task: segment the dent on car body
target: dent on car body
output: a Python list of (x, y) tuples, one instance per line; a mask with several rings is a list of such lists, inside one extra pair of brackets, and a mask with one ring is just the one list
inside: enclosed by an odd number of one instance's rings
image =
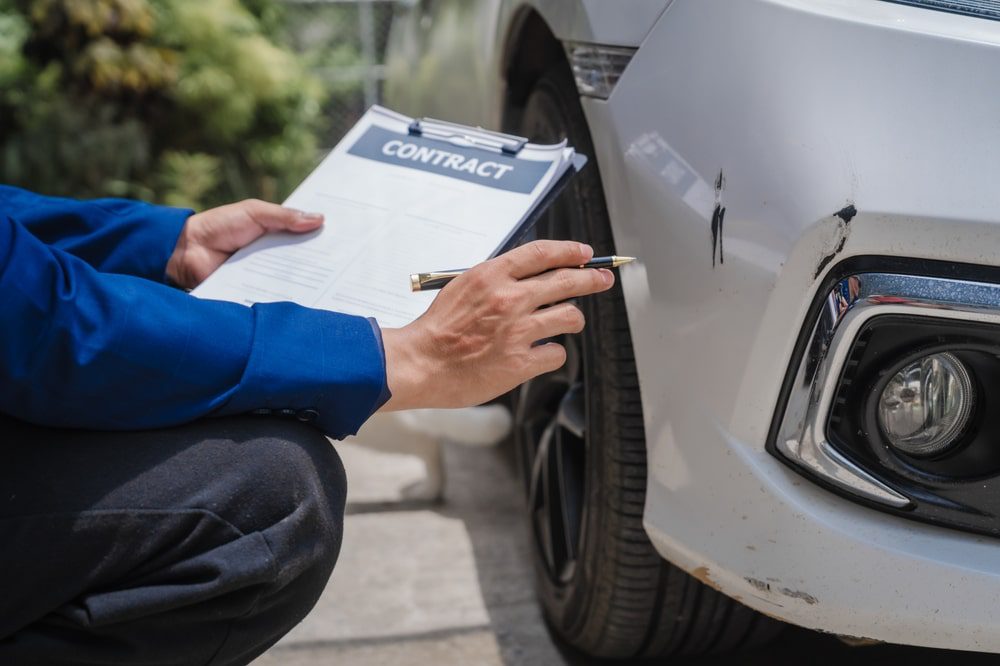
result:
[(813, 277), (817, 279), (832, 262), (843, 250), (848, 238), (850, 221), (856, 216), (857, 210), (853, 204), (850, 204), (834, 214), (830, 217), (840, 220), (836, 224), (833, 241), (833, 247), (832, 251), (824, 255), (820, 260)]
[(712, 247), (713, 251), (712, 256), (712, 262), (713, 268), (716, 264), (716, 257), (719, 264), (724, 264), (724, 251), (723, 236), (724, 222), (726, 210), (722, 203), (722, 194), (725, 187), (725, 179), (723, 171), (720, 170), (715, 182), (715, 204), (712, 215), (711, 225)]

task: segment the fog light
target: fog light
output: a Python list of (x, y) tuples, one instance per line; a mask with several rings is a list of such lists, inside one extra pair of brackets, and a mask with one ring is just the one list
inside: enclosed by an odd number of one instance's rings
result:
[(963, 433), (971, 415), (974, 398), (971, 378), (964, 364), (952, 353), (937, 353), (919, 359), (901, 368), (886, 385), (879, 399), (878, 410), (879, 425), (891, 445), (904, 453), (915, 456), (928, 456), (941, 453), (955, 443)]

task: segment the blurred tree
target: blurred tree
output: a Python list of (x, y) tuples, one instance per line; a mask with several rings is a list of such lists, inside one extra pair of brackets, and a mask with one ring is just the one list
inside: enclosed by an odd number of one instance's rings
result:
[[(327, 147), (335, 145), (363, 114), (370, 103), (377, 102), (380, 95), (377, 72), (384, 60), (386, 41), (393, 16), (395, 3), (389, 0), (370, 0), (362, 2), (316, 2), (312, 0), (285, 0), (282, 26), (285, 34), (284, 41), (291, 45), (308, 69), (325, 82), (327, 95), (323, 106), (324, 126), (319, 140)], [(370, 78), (377, 80), (374, 98), (366, 94), (365, 81)], [(364, 16), (367, 9), (370, 19), (367, 25)]]
[(0, 0), (0, 181), (29, 187), (46, 193), (79, 196), (131, 196), (199, 208), (250, 196), (281, 200), (318, 160), (316, 141), (323, 92), (321, 84), (279, 42), (283, 7), (279, 0)]

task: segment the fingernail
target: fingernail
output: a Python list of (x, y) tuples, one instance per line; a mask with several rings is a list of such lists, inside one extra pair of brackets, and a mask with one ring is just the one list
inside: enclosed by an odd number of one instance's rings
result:
[(580, 242), (579, 247), (580, 252), (587, 261), (593, 256), (593, 248), (587, 244), (581, 243)]
[(313, 221), (324, 218), (322, 214), (314, 212), (309, 212), (297, 209), (289, 208), (288, 210), (292, 211), (298, 216), (304, 220), (309, 221)]
[(605, 284), (609, 286), (613, 284), (614, 280), (614, 275), (610, 270), (606, 269), (599, 269), (605, 282)]

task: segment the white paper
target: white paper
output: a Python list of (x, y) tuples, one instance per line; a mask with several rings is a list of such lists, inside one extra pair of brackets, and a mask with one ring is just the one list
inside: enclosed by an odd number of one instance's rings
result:
[[(476, 149), (484, 155), (477, 165), (466, 159), (464, 173), (473, 173), (481, 182), (475, 182), (362, 157), (347, 152), (372, 125), (396, 133), (405, 143), (410, 119), (374, 106), (284, 203), (288, 207), (325, 214), (325, 224), (320, 230), (304, 235), (284, 233), (266, 235), (235, 254), (192, 293), (203, 298), (233, 301), (249, 305), (258, 302), (292, 301), (305, 306), (365, 316), (374, 316), (382, 327), (401, 327), (422, 315), (438, 292), (411, 293), (409, 276), (414, 273), (470, 267), (488, 258), (566, 169), (573, 152), (564, 145), (524, 147), (516, 159), (544, 163), (545, 173), (529, 193), (513, 192), (480, 184), (503, 170), (489, 165), (490, 150)], [(468, 147), (467, 141), (438, 141), (446, 151), (450, 145)]]

